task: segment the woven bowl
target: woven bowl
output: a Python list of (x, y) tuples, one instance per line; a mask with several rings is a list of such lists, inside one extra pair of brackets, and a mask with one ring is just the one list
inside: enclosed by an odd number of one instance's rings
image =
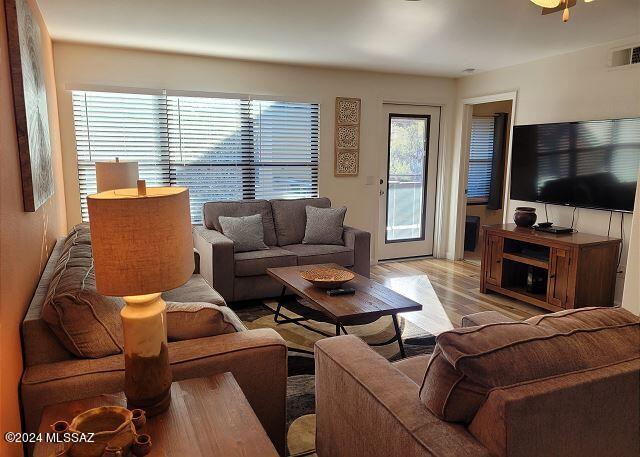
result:
[(343, 284), (355, 278), (354, 273), (343, 269), (321, 267), (300, 272), (300, 276), (311, 283), (318, 288), (329, 289), (338, 288)]

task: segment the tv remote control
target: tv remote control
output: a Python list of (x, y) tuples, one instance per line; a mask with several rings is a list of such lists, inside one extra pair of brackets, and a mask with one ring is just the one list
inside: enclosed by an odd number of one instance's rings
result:
[(355, 289), (353, 288), (339, 288), (335, 289), (330, 289), (326, 291), (327, 295), (331, 296), (344, 295), (350, 295), (355, 293)]

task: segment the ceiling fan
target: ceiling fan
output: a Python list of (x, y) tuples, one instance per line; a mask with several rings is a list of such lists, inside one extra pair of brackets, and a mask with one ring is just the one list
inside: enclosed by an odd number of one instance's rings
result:
[[(578, 0), (530, 0), (535, 4), (542, 7), (542, 15), (551, 14), (563, 10), (563, 17), (562, 15), (563, 22), (567, 22), (570, 16), (569, 12), (569, 8), (575, 6)], [(595, 0), (584, 0), (586, 4)]]

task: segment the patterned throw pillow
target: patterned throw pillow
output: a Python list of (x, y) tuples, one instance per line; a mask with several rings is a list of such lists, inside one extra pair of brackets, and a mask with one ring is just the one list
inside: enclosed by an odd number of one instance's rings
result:
[(343, 236), (343, 225), (347, 209), (346, 207), (334, 208), (319, 208), (311, 206), (306, 206), (306, 223), (305, 234), (302, 244), (344, 245)]
[(234, 250), (236, 253), (243, 252), (269, 249), (264, 240), (264, 231), (261, 213), (249, 216), (234, 217), (219, 216), (219, 222), (222, 229), (222, 233), (233, 241), (234, 245)]

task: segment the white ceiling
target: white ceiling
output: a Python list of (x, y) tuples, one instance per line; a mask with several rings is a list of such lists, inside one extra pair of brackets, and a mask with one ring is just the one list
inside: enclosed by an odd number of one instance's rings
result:
[(561, 13), (541, 17), (540, 9), (528, 0), (180, 0), (37, 0), (53, 39), (58, 40), (243, 59), (459, 77), (466, 67), (485, 71), (584, 48), (640, 33), (640, 0), (597, 0), (588, 4), (580, 0), (572, 10), (570, 23), (562, 23)]

